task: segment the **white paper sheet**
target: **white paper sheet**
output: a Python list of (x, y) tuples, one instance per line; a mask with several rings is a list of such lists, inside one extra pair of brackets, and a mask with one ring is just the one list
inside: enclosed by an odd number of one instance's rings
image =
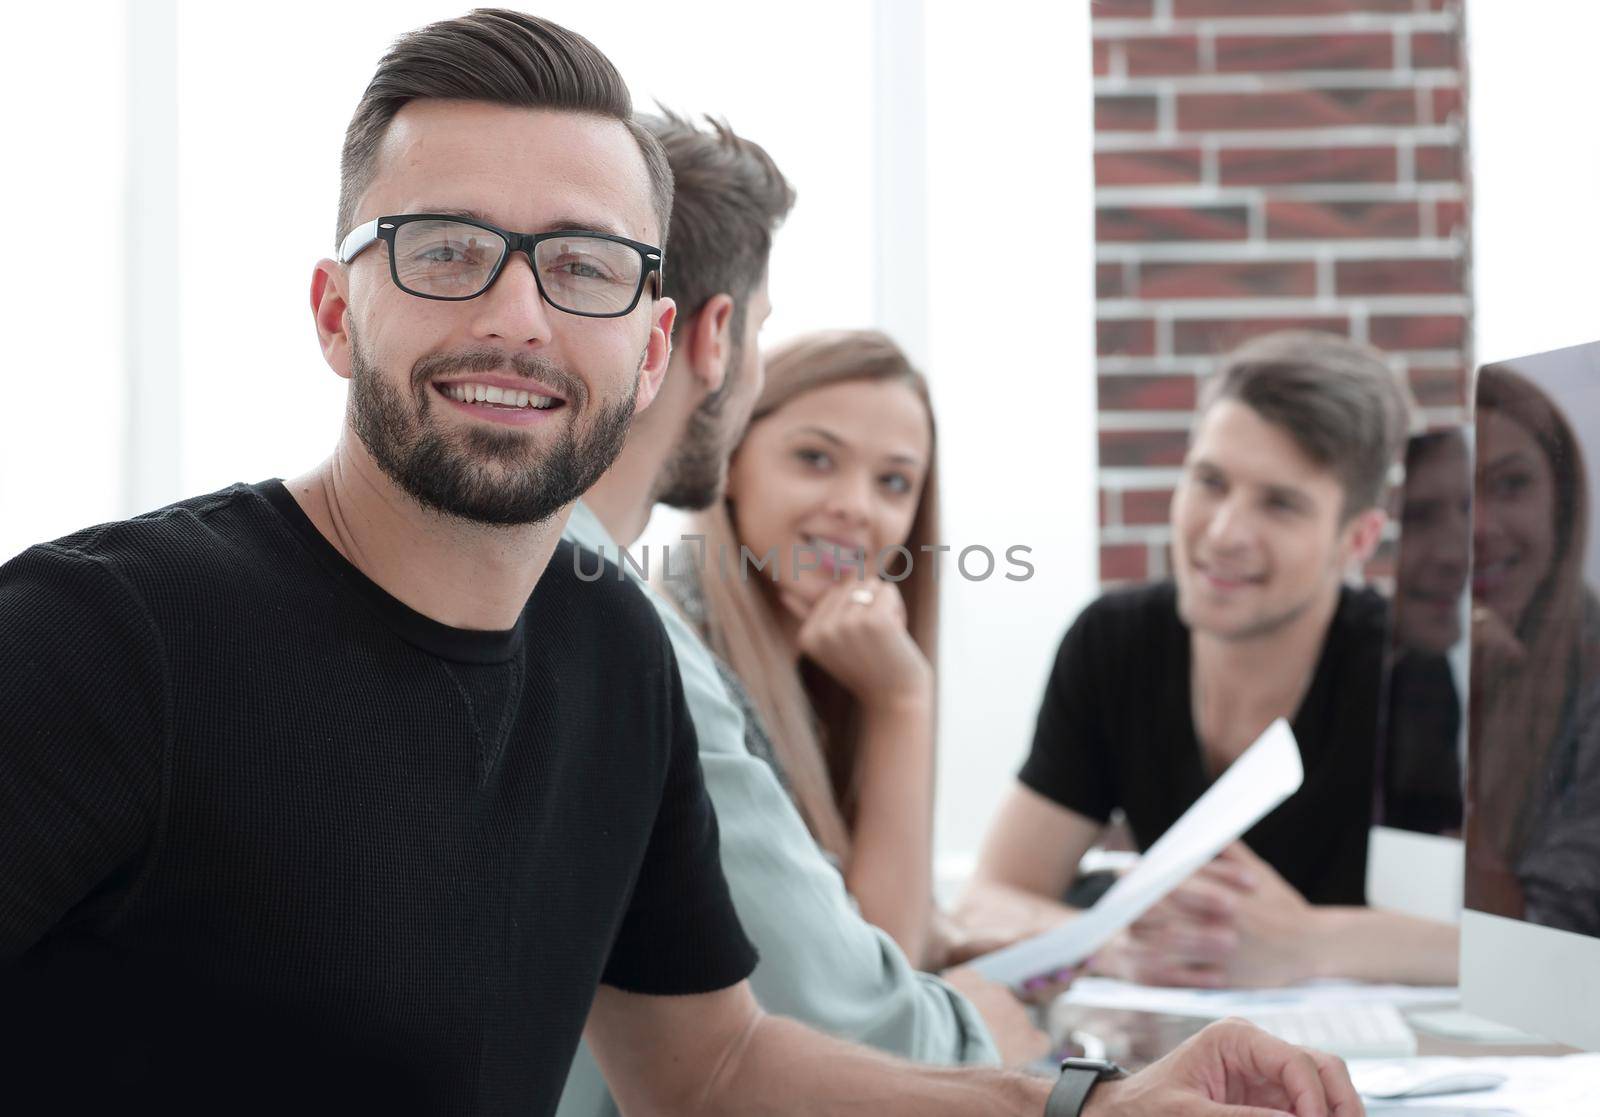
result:
[(1456, 1005), (1459, 1001), (1459, 991), (1453, 987), (1430, 987), (1331, 981), (1320, 981), (1273, 989), (1185, 989), (1146, 986), (1109, 978), (1080, 977), (1060, 999), (1073, 1006), (1140, 1011), (1212, 1019), (1234, 1016), (1246, 1018), (1275, 1011), (1337, 1010), (1343, 1007), (1377, 1003), (1390, 1004), (1403, 1008), (1416, 1005)]
[(1033, 977), (1080, 963), (1178, 886), (1297, 790), (1304, 779), (1298, 745), (1286, 720), (1276, 720), (1140, 859), (1136, 867), (1119, 879), (1098, 903), (1078, 917), (1046, 933), (975, 960), (971, 965), (991, 980), (1014, 987)]
[[(1368, 1103), (1368, 1114), (1406, 1113), (1419, 1117), (1440, 1117), (1445, 1114), (1466, 1113), (1481, 1117), (1510, 1112), (1525, 1117), (1586, 1117), (1600, 1111), (1600, 1053), (1550, 1057), (1422, 1058), (1402, 1061), (1411, 1070), (1427, 1070), (1441, 1074), (1466, 1071), (1485, 1071), (1505, 1075), (1506, 1083), (1493, 1090), (1467, 1094), (1419, 1098), (1402, 1103)], [(1394, 1064), (1394, 1060), (1352, 1060), (1348, 1067), (1358, 1090), (1375, 1072)]]

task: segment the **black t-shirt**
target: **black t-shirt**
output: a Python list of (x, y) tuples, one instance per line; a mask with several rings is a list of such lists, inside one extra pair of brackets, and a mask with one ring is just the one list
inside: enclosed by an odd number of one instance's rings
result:
[[(1189, 631), (1178, 616), (1175, 587), (1170, 582), (1110, 593), (1087, 607), (1063, 638), (1041, 705), (1032, 750), (1019, 776), (1024, 785), (1062, 806), (1100, 823), (1122, 808), (1139, 848), (1148, 849), (1203, 793), (1210, 784), (1192, 720)], [(1244, 841), (1312, 903), (1363, 904), (1367, 838), (1371, 817), (1386, 606), (1377, 594), (1344, 588), (1310, 686), (1292, 722), (1306, 772), (1303, 787), (1244, 835)]]
[(511, 631), (451, 629), (409, 609), (362, 575), (322, 537), (279, 482), (226, 490), (30, 549), (0, 568), (0, 1044), (0, 1109), (19, 1113), (18, 1096), (43, 1093), (52, 1112), (111, 1102), (117, 1111), (404, 1112), (526, 1115), (553, 1112), (598, 982), (661, 996), (717, 990), (747, 977), (756, 958), (735, 917), (718, 862), (716, 829), (670, 647), (653, 609), (637, 589), (613, 577), (582, 583), (563, 543)]

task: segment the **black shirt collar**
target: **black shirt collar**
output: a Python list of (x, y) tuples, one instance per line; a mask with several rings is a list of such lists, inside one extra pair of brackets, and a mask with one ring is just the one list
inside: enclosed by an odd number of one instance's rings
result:
[(515, 626), (506, 630), (462, 629), (443, 624), (409, 607), (369, 578), (334, 547), (309, 518), (280, 479), (271, 479), (248, 487), (265, 499), (334, 579), (361, 597), (383, 623), (408, 643), (432, 655), (458, 662), (488, 664), (508, 661), (518, 653), (522, 645), (526, 612), (520, 615)]

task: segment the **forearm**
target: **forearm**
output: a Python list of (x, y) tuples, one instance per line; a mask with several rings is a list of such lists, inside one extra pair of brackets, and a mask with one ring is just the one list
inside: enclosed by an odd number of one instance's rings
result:
[(813, 1114), (842, 1117), (1042, 1117), (1052, 1081), (1018, 1072), (984, 1068), (954, 1070), (925, 1067), (899, 1060), (822, 1035), (788, 1019), (767, 1014), (747, 1033), (740, 1048), (722, 1065), (699, 1111), (709, 1117), (758, 1117)]
[(1455, 985), (1458, 979), (1459, 931), (1452, 925), (1359, 907), (1317, 907), (1309, 947), (1312, 976), (1421, 985)]
[(927, 944), (932, 901), (931, 842), (934, 769), (931, 699), (919, 698), (865, 711), (858, 765), (856, 814), (850, 861), (845, 873), (847, 885), (868, 921), (886, 931), (914, 963), (921, 964)]

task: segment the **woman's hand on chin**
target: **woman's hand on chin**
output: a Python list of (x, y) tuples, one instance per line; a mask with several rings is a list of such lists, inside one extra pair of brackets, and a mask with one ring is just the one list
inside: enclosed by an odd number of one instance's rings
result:
[(896, 585), (874, 577), (844, 580), (826, 590), (805, 615), (798, 637), (799, 649), (853, 694), (867, 708), (932, 701), (934, 671), (907, 630), (905, 606)]

